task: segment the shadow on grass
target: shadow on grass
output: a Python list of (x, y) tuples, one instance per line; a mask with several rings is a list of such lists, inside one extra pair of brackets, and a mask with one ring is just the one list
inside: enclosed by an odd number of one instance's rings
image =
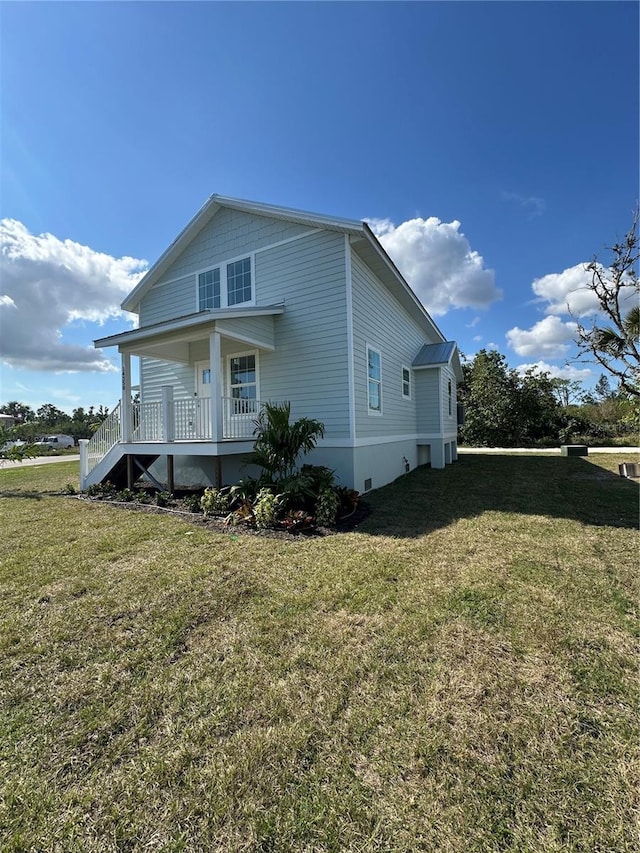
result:
[(41, 492), (21, 490), (9, 491), (2, 490), (0, 493), (0, 498), (26, 498), (36, 500), (41, 500), (46, 493)]
[(519, 513), (577, 520), (587, 525), (632, 528), (638, 528), (638, 484), (604, 469), (580, 457), (564, 457), (464, 454), (455, 464), (441, 470), (421, 468), (414, 471), (390, 485), (366, 496), (374, 512), (359, 528), (361, 533), (405, 537), (416, 537), (448, 525), (461, 518), (478, 516), (488, 511)]

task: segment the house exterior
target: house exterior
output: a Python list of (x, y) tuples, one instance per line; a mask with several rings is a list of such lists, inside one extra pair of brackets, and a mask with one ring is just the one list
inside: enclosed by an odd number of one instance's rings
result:
[[(81, 488), (107, 479), (131, 483), (143, 472), (167, 488), (178, 484), (221, 485), (237, 482), (253, 443), (254, 422), (262, 401), (291, 401), (292, 420), (304, 416), (323, 421), (326, 434), (306, 460), (335, 469), (340, 483), (363, 492), (383, 485), (421, 464), (443, 467), (457, 458), (457, 384), (462, 375), (456, 344), (446, 340), (371, 231), (365, 223), (212, 195), (121, 305), (139, 316), (138, 328), (94, 342), (97, 347), (117, 346), (122, 359), (122, 399), (96, 435), (81, 447)], [(132, 387), (132, 361), (139, 358), (139, 388)]]

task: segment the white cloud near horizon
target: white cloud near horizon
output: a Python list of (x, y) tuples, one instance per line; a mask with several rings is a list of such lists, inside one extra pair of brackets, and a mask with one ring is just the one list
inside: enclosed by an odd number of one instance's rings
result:
[(540, 357), (555, 358), (562, 358), (569, 352), (571, 342), (575, 339), (576, 324), (572, 322), (563, 322), (558, 316), (550, 315), (537, 322), (528, 330), (521, 329), (517, 326), (507, 331), (506, 336), (509, 344), (518, 356), (536, 358)]
[(552, 378), (557, 378), (575, 380), (582, 382), (587, 381), (593, 378), (593, 371), (588, 368), (580, 368), (569, 365), (558, 366), (549, 364), (543, 360), (534, 363), (518, 365), (515, 369), (520, 375), (524, 374), (527, 370), (532, 369), (536, 372), (548, 372)]
[(406, 221), (397, 226), (388, 219), (368, 221), (372, 230), (429, 313), (435, 316), (443, 315), (453, 308), (487, 308), (502, 297), (502, 291), (495, 287), (495, 274), (493, 270), (485, 268), (482, 256), (472, 249), (467, 238), (460, 230), (461, 223), (455, 220), (449, 223), (441, 222), (436, 216), (427, 219), (417, 218)]
[(9, 365), (28, 369), (61, 372), (105, 372), (117, 370), (102, 352), (93, 348), (65, 343), (62, 339), (64, 329), (75, 321), (86, 321), (100, 324), (110, 318), (129, 316), (119, 308), (121, 301), (131, 291), (146, 269), (147, 261), (129, 257), (115, 258), (70, 240), (62, 240), (50, 234), (33, 235), (19, 220), (3, 219), (0, 223), (0, 326), (2, 330), (0, 341), (0, 358)]

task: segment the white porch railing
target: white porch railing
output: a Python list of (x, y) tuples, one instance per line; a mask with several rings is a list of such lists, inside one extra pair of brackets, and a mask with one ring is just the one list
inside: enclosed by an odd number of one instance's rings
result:
[(237, 439), (252, 438), (254, 433), (256, 419), (262, 405), (260, 401), (252, 399), (221, 398), (223, 410), (223, 439)]
[(89, 441), (87, 447), (88, 474), (95, 467), (114, 445), (120, 442), (122, 433), (121, 426), (121, 404), (118, 403)]
[(132, 427), (131, 438), (133, 442), (150, 442), (162, 440), (162, 412), (161, 403), (136, 403), (132, 404), (132, 416), (133, 422)]
[[(212, 435), (211, 422), (211, 402), (205, 398), (172, 400), (164, 404), (160, 401), (133, 405), (133, 423), (132, 442), (194, 441), (211, 440)], [(221, 398), (222, 414), (223, 440), (234, 440), (249, 439), (253, 437), (256, 418), (262, 405), (260, 401), (248, 399)], [(163, 412), (164, 406), (169, 423), (165, 423)]]
[(193, 398), (195, 399), (176, 400), (170, 404), (169, 411), (173, 413), (174, 432), (175, 440), (205, 440), (210, 439), (212, 434), (211, 425), (211, 407), (210, 400), (201, 398)]

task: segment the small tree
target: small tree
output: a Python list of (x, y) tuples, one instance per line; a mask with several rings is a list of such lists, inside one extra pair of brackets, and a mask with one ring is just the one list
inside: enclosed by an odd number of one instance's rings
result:
[(273, 482), (286, 478), (294, 473), (299, 455), (307, 453), (315, 447), (318, 438), (324, 436), (324, 425), (317, 420), (302, 418), (290, 424), (290, 402), (281, 403), (265, 403), (257, 418), (254, 433), (256, 437), (254, 448), (250, 461), (263, 469)]
[(622, 389), (634, 398), (640, 396), (640, 307), (638, 300), (640, 289), (637, 266), (640, 255), (640, 246), (637, 229), (640, 212), (636, 209), (631, 228), (624, 239), (608, 249), (613, 257), (608, 267), (602, 266), (596, 255), (585, 269), (592, 275), (587, 287), (597, 298), (600, 313), (604, 318), (604, 325), (598, 317), (588, 326), (577, 320), (576, 341), (581, 355), (595, 361), (611, 375), (617, 378)]

